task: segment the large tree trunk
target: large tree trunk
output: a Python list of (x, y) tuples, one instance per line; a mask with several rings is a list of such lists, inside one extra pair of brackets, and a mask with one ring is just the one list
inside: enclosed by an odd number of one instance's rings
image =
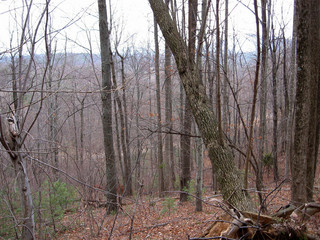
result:
[(105, 157), (106, 165), (107, 195), (107, 209), (108, 213), (112, 212), (117, 210), (117, 196), (116, 192), (117, 186), (117, 179), (115, 159), (114, 151), (113, 146), (113, 138), (112, 115), (112, 97), (111, 92), (112, 88), (111, 79), (111, 63), (110, 42), (108, 25), (107, 21), (107, 17), (106, 4), (105, 0), (98, 0), (99, 20), (100, 43), (101, 53), (102, 88), (101, 94), (102, 106), (102, 119), (104, 142)]
[(208, 154), (214, 168), (216, 169), (218, 182), (224, 199), (234, 206), (239, 209), (251, 209), (253, 206), (251, 199), (243, 190), (242, 180), (239, 172), (235, 166), (231, 150), (225, 142), (219, 143), (218, 123), (214, 114), (208, 98), (207, 98), (203, 84), (199, 82), (198, 73), (189, 67), (189, 62), (187, 46), (179, 34), (176, 26), (172, 20), (167, 7), (162, 0), (149, 0), (152, 10), (166, 40), (174, 56), (181, 80), (183, 84), (192, 112), (197, 124), (208, 152)]
[(316, 0), (305, 1), (303, 0), (297, 0), (295, 3), (298, 18), (297, 29), (297, 79), (296, 100), (295, 125), (294, 152), (292, 160), (292, 165), (291, 169), (292, 179), (291, 191), (292, 191), (291, 199), (294, 203), (299, 204), (304, 203), (313, 199), (313, 190), (316, 162), (315, 152), (317, 152), (317, 148), (316, 144), (317, 140), (317, 114), (318, 96), (319, 67), (320, 45), (320, 20), (319, 16), (320, 2)]

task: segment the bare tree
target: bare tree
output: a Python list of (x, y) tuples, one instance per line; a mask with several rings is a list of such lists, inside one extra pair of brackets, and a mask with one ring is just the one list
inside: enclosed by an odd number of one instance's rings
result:
[[(38, 19), (36, 23), (31, 24), (31, 13), (33, 9), (33, 1), (25, 2), (22, 7), (24, 10), (22, 16), (23, 21), (21, 25), (17, 23), (21, 28), (20, 38), (16, 48), (18, 53), (11, 54), (12, 66), (12, 95), (13, 101), (12, 108), (1, 113), (7, 113), (7, 117), (0, 116), (0, 141), (3, 146), (9, 155), (14, 169), (18, 184), (22, 213), (22, 218), (21, 222), (22, 230), (21, 239), (35, 239), (34, 207), (29, 178), (27, 157), (28, 149), (25, 149), (25, 143), (42, 109), (44, 96), (42, 92), (40, 94), (32, 93), (28, 93), (29, 87), (38, 84), (41, 90), (44, 90), (44, 83), (48, 68), (50, 62), (46, 61), (45, 69), (40, 78), (40, 82), (36, 83), (35, 80), (36, 78), (33, 71), (35, 51), (38, 41), (38, 35), (43, 22), (44, 24), (44, 37), (48, 38), (49, 10), (49, 1), (46, 1), (44, 7), (39, 13)], [(37, 107), (31, 116), (31, 107), (38, 101)], [(24, 52), (27, 48), (30, 58), (25, 59)], [(27, 96), (28, 102), (25, 101)]]
[(261, 0), (261, 15), (262, 19), (261, 23), (262, 27), (262, 35), (261, 58), (261, 68), (260, 101), (260, 116), (259, 129), (258, 158), (258, 165), (259, 173), (257, 177), (259, 182), (263, 183), (263, 160), (265, 148), (266, 122), (266, 115), (267, 87), (268, 65), (268, 36), (269, 34), (267, 20), (267, 0)]
[(229, 15), (228, 4), (229, 0), (225, 0), (225, 6), (224, 31), (224, 56), (223, 69), (224, 73), (223, 92), (223, 128), (226, 133), (228, 133), (230, 115), (229, 112), (229, 104), (228, 85), (228, 58), (228, 35)]
[(116, 171), (115, 156), (113, 146), (113, 138), (112, 115), (112, 98), (111, 67), (110, 37), (109, 33), (107, 13), (105, 0), (98, 0), (99, 20), (100, 45), (101, 51), (101, 58), (102, 86), (101, 96), (102, 104), (102, 120), (104, 140), (104, 144), (106, 167), (107, 195), (107, 212), (109, 213), (117, 210), (117, 176)]
[[(189, 184), (191, 179), (191, 136), (190, 138), (191, 133), (192, 121), (193, 121), (192, 116), (190, 105), (190, 103), (187, 97), (185, 100), (185, 109), (183, 121), (183, 134), (181, 137), (181, 164), (180, 189), (181, 190), (180, 197), (180, 201), (183, 202), (187, 201), (187, 195), (184, 191), (189, 188)], [(189, 64), (191, 68), (195, 68), (195, 54), (196, 46), (195, 48), (196, 40), (197, 14), (197, 10), (198, 0), (189, 0), (188, 3), (189, 12), (188, 13), (188, 37), (189, 35), (188, 42), (189, 42), (188, 46)]]
[(279, 177), (278, 170), (278, 117), (278, 106), (277, 79), (277, 74), (279, 66), (277, 62), (278, 58), (277, 57), (278, 42), (280, 42), (275, 39), (275, 32), (273, 22), (271, 25), (271, 39), (270, 48), (272, 63), (272, 84), (273, 106), (273, 142), (272, 146), (273, 158), (273, 169), (274, 181), (278, 181)]
[[(171, 60), (171, 52), (169, 47), (166, 43), (165, 46), (165, 84), (164, 82), (165, 88), (165, 119), (166, 127), (170, 132), (173, 126), (172, 121), (173, 121), (172, 96), (172, 82), (173, 68)], [(165, 159), (167, 160), (167, 166), (166, 168), (169, 173), (169, 177), (172, 187), (174, 187), (174, 184), (176, 180), (175, 171), (174, 149), (173, 144), (173, 136), (172, 134), (168, 134), (165, 139), (165, 155), (166, 155)], [(166, 0), (166, 4), (169, 5), (170, 1), (171, 0)]]
[(259, 79), (260, 64), (261, 58), (260, 60), (261, 55), (260, 42), (260, 30), (259, 24), (260, 26), (259, 19), (258, 8), (257, 4), (257, 0), (254, 0), (254, 8), (256, 23), (256, 30), (257, 38), (256, 36), (257, 42), (257, 58), (256, 65), (254, 82), (253, 91), (253, 96), (251, 112), (249, 130), (248, 144), (246, 154), (246, 162), (244, 180), (244, 185), (246, 190), (248, 186), (248, 172), (249, 164), (252, 152), (253, 140), (253, 128), (255, 116), (255, 112), (257, 96), (257, 91)]
[(165, 189), (164, 176), (164, 168), (163, 153), (162, 132), (161, 134), (162, 128), (162, 120), (161, 109), (160, 88), (160, 75), (159, 50), (158, 29), (156, 20), (154, 18), (154, 30), (155, 52), (155, 65), (156, 85), (156, 89), (157, 115), (158, 137), (158, 152), (157, 157), (158, 161), (159, 193), (159, 197), (163, 197)]
[(152, 10), (166, 40), (175, 58), (179, 74), (185, 90), (194, 117), (201, 133), (204, 143), (207, 148), (209, 157), (213, 165), (217, 171), (219, 185), (224, 199), (231, 203), (234, 206), (240, 209), (252, 209), (252, 202), (249, 196), (242, 191), (243, 187), (240, 175), (234, 163), (232, 153), (225, 141), (221, 143), (219, 141), (218, 123), (212, 109), (206, 94), (203, 84), (199, 81), (197, 73), (194, 70), (194, 66), (189, 66), (190, 60), (188, 57), (188, 49), (186, 44), (177, 29), (176, 25), (171, 18), (167, 7), (162, 0), (149, 0)]

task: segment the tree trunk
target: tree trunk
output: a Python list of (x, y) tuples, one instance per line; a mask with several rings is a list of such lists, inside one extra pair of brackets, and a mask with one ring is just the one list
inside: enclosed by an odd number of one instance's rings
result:
[[(190, 103), (186, 97), (185, 102), (185, 110), (183, 126), (183, 134), (181, 137), (181, 164), (180, 189), (181, 190), (180, 197), (180, 201), (183, 202), (187, 201), (187, 194), (184, 192), (189, 188), (189, 184), (191, 179), (191, 141), (190, 134), (191, 136), (192, 118), (192, 113), (190, 107)], [(188, 15), (188, 22), (189, 26), (188, 29), (189, 37), (188, 41), (189, 41), (188, 49), (189, 63), (188, 63), (191, 68), (195, 67), (194, 63), (195, 59), (195, 46), (196, 36), (197, 14), (197, 8), (198, 0), (189, 0), (188, 3), (189, 10)]]
[[(170, 132), (172, 129), (173, 123), (172, 104), (172, 79), (171, 75), (173, 74), (171, 59), (171, 52), (169, 47), (166, 43), (165, 46), (165, 117), (166, 127)], [(174, 187), (174, 184), (176, 180), (175, 171), (174, 155), (173, 140), (173, 136), (172, 134), (168, 134), (165, 139), (165, 152), (168, 165), (166, 168), (168, 172), (172, 188)], [(169, 0), (166, 0), (167, 7), (169, 3)]]
[(254, 0), (254, 8), (256, 21), (257, 47), (257, 57), (255, 75), (253, 90), (253, 96), (251, 114), (249, 129), (249, 133), (248, 144), (246, 155), (246, 161), (244, 181), (244, 186), (246, 190), (248, 187), (248, 176), (249, 164), (252, 150), (253, 138), (253, 128), (255, 115), (255, 111), (257, 95), (257, 91), (259, 78), (260, 60), (261, 51), (260, 48), (260, 41), (259, 18), (258, 13), (257, 0)]
[[(197, 166), (196, 179), (196, 205), (195, 210), (198, 211), (202, 211), (202, 196), (203, 172), (203, 144), (202, 139), (198, 138), (194, 141), (196, 142), (195, 147), (196, 145), (196, 162)], [(200, 134), (200, 133), (197, 127), (196, 126), (196, 131), (197, 135)]]
[(103, 129), (104, 145), (106, 166), (107, 194), (107, 212), (110, 213), (113, 211), (117, 211), (117, 177), (115, 159), (113, 145), (113, 138), (112, 115), (112, 96), (111, 92), (112, 88), (111, 79), (111, 63), (110, 42), (108, 25), (107, 18), (106, 4), (105, 0), (98, 0), (99, 20), (100, 45), (101, 51), (101, 61), (102, 83), (101, 99), (102, 101), (102, 121)]
[[(265, 144), (266, 122), (266, 110), (267, 88), (267, 83), (268, 61), (268, 32), (267, 19), (266, 15), (267, 9), (266, 5), (268, 0), (262, 0), (261, 12), (262, 18), (262, 36), (261, 59), (261, 73), (260, 96), (260, 118), (259, 129), (258, 160), (258, 164), (257, 168), (259, 169), (259, 173), (257, 176), (259, 182), (263, 183), (263, 166), (264, 148)], [(258, 198), (260, 198), (260, 204), (262, 201), (262, 196)]]
[[(281, 146), (282, 150), (281, 149), (282, 153), (286, 153), (287, 141), (287, 132), (291, 130), (288, 128), (289, 114), (289, 103), (290, 105), (289, 99), (288, 84), (287, 65), (287, 49), (285, 33), (284, 29), (282, 30), (283, 50), (283, 78), (284, 98), (284, 115), (282, 118), (282, 142)], [(285, 161), (285, 176), (286, 178), (287, 176), (287, 170), (286, 170), (288, 167)]]
[(293, 25), (292, 40), (291, 53), (290, 70), (289, 93), (289, 111), (287, 123), (287, 128), (288, 130), (286, 136), (286, 142), (285, 163), (285, 176), (288, 180), (289, 176), (290, 166), (292, 162), (291, 160), (292, 156), (293, 138), (294, 118), (294, 102), (295, 98), (294, 89), (296, 78), (296, 52), (297, 30), (297, 16), (296, 5), (295, 3), (294, 8)]
[(224, 58), (223, 69), (224, 73), (223, 92), (223, 130), (225, 131), (225, 135), (229, 133), (230, 114), (229, 113), (229, 104), (228, 85), (228, 36), (228, 17), (229, 19), (228, 4), (229, 0), (225, 0), (225, 16), (224, 20), (225, 24), (224, 41)]
[(271, 32), (272, 36), (270, 47), (272, 62), (272, 85), (273, 105), (273, 141), (272, 145), (273, 159), (273, 169), (274, 181), (278, 181), (279, 178), (278, 173), (278, 121), (278, 112), (277, 91), (277, 74), (278, 68), (276, 52), (277, 52), (277, 49), (275, 41), (276, 41), (274, 34), (274, 30), (273, 23), (272, 24), (272, 30), (271, 28), (272, 34)]
[[(112, 57), (111, 70), (112, 68), (112, 80), (113, 84), (114, 94), (115, 95), (114, 100), (117, 104), (120, 123), (120, 136), (119, 136), (117, 120), (118, 120), (117, 114), (115, 111), (115, 119), (116, 123), (115, 126), (116, 128), (117, 146), (119, 158), (120, 167), (122, 175), (123, 183), (123, 184), (127, 186), (126, 184), (128, 181), (128, 171), (126, 163), (127, 155), (127, 146), (125, 140), (125, 124), (122, 104), (117, 88), (116, 74), (115, 72), (114, 61)], [(125, 167), (123, 167), (122, 161), (122, 157), (120, 156), (123, 156), (124, 162)]]
[[(123, 113), (124, 123), (124, 128), (121, 129), (124, 139), (125, 143), (123, 143), (124, 159), (125, 181), (124, 183), (126, 187), (125, 188), (125, 194), (129, 196), (133, 195), (132, 194), (132, 186), (131, 165), (131, 158), (130, 145), (129, 147), (130, 141), (129, 131), (128, 120), (127, 99), (126, 96), (126, 87), (123, 87), (122, 90)], [(121, 60), (121, 80), (122, 86), (126, 86), (125, 74), (124, 65), (124, 57), (122, 56), (117, 52), (117, 53)]]
[(236, 168), (233, 159), (232, 153), (229, 147), (225, 142), (219, 143), (218, 123), (214, 114), (208, 98), (207, 98), (203, 84), (198, 79), (198, 74), (193, 70), (195, 69), (189, 67), (189, 63), (187, 47), (183, 39), (179, 34), (176, 25), (172, 20), (167, 7), (161, 0), (149, 0), (152, 10), (166, 40), (174, 56), (180, 77), (184, 87), (192, 112), (197, 124), (208, 152), (208, 154), (213, 166), (217, 172), (217, 177), (222, 194), (224, 199), (234, 206), (239, 209), (252, 209), (253, 205), (250, 197), (244, 192), (240, 174)]
[(165, 188), (164, 177), (164, 168), (163, 155), (162, 132), (161, 134), (162, 128), (161, 109), (160, 88), (160, 76), (159, 55), (159, 50), (158, 35), (158, 31), (156, 19), (154, 19), (154, 29), (155, 51), (155, 63), (156, 85), (156, 92), (157, 112), (158, 138), (158, 166), (159, 188), (159, 197), (163, 197), (164, 195)]
[(297, 27), (297, 80), (296, 97), (295, 130), (293, 154), (291, 171), (292, 179), (291, 191), (292, 191), (291, 199), (293, 203), (298, 204), (313, 200), (313, 189), (315, 174), (316, 159), (315, 154), (317, 148), (316, 144), (317, 140), (317, 117), (318, 93), (319, 64), (320, 48), (320, 27), (319, 16), (320, 2), (316, 0), (305, 1), (301, 0), (297, 0), (295, 3), (298, 18)]
[(35, 229), (34, 214), (33, 203), (31, 192), (30, 182), (26, 171), (26, 162), (24, 158), (22, 157), (20, 153), (19, 152), (15, 159), (13, 157), (12, 160), (13, 162), (16, 175), (18, 178), (19, 189), (23, 189), (20, 192), (23, 217), (23, 225), (22, 238), (23, 240), (27, 240), (34, 239), (35, 237), (34, 233)]
[(222, 129), (222, 119), (221, 114), (222, 116), (221, 110), (222, 112), (221, 105), (221, 86), (220, 67), (220, 31), (219, 12), (219, 0), (216, 0), (216, 80), (216, 89), (217, 111), (216, 109), (218, 121), (219, 136), (221, 143), (222, 141), (223, 134)]

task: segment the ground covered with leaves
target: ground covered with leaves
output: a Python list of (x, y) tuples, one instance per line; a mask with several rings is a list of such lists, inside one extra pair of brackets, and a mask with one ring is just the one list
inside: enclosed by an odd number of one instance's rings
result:
[[(161, 199), (156, 197), (145, 196), (123, 200), (125, 203), (122, 210), (111, 215), (105, 215), (105, 208), (96, 208), (87, 205), (80, 208), (77, 212), (68, 214), (63, 221), (63, 228), (57, 233), (58, 239), (159, 239), (190, 239), (200, 237), (224, 212), (221, 203), (221, 196), (207, 193), (203, 199), (203, 212), (195, 212), (195, 204), (191, 197), (189, 202), (183, 203), (179, 203), (178, 193), (176, 193)], [(275, 184), (267, 190), (265, 194), (271, 193), (266, 200), (269, 213), (274, 213), (282, 206), (288, 204), (290, 198), (289, 183), (277, 188)], [(308, 229), (312, 234), (320, 237), (320, 213), (310, 219), (307, 224)], [(320, 199), (315, 199), (318, 203)]]

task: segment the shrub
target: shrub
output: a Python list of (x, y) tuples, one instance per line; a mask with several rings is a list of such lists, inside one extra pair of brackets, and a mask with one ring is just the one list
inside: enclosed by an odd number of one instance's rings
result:
[(167, 197), (162, 203), (162, 207), (161, 214), (163, 214), (167, 212), (168, 212), (169, 216), (170, 214), (170, 213), (175, 211), (176, 210), (175, 207), (175, 199), (173, 198)]
[(272, 153), (266, 153), (263, 157), (263, 165), (267, 167), (268, 167), (272, 166), (273, 162), (273, 157)]
[(18, 237), (18, 230), (14, 219), (21, 215), (21, 206), (20, 204), (18, 192), (8, 192), (0, 190), (0, 239), (14, 239)]
[(78, 206), (77, 201), (77, 193), (74, 187), (68, 185), (64, 182), (58, 180), (54, 182), (50, 182), (46, 180), (42, 184), (40, 190), (36, 194), (35, 204), (39, 209), (36, 215), (36, 221), (41, 224), (45, 223), (46, 226), (48, 226), (44, 232), (51, 234), (56, 231), (60, 220), (62, 220), (64, 216), (66, 211), (75, 211)]

